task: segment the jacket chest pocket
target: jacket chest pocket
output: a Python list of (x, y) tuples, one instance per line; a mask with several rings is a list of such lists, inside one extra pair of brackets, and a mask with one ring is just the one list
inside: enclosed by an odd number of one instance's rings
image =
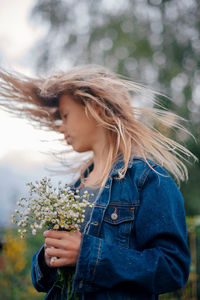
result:
[(131, 233), (131, 231), (134, 225), (135, 213), (135, 207), (132, 203), (130, 204), (124, 203), (126, 204), (121, 205), (118, 203), (110, 203), (106, 210), (104, 217), (102, 229), (102, 237), (109, 243), (115, 243), (122, 246), (129, 247), (129, 241)]

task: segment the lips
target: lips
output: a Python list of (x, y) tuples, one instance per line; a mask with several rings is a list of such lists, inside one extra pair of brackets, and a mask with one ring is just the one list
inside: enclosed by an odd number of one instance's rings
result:
[(66, 139), (67, 143), (70, 143), (71, 137), (68, 135), (69, 136), (65, 136), (65, 141)]

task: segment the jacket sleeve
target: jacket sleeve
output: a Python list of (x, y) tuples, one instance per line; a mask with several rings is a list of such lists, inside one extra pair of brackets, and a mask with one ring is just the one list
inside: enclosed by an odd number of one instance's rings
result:
[(57, 275), (57, 268), (51, 268), (46, 265), (44, 259), (44, 247), (43, 247), (33, 255), (32, 262), (31, 273), (32, 281), (33, 285), (38, 292), (48, 292), (52, 286), (56, 279)]
[[(130, 249), (122, 246), (111, 244), (107, 244), (103, 239), (83, 233), (73, 286), (75, 291), (85, 290), (87, 292), (104, 288), (112, 288), (118, 285), (124, 284), (131, 289), (144, 290), (153, 294), (160, 294), (176, 290), (184, 286), (188, 279), (190, 262), (190, 255), (187, 243), (187, 236), (184, 206), (184, 202), (180, 192), (172, 178), (161, 167), (156, 166), (154, 171), (151, 169), (140, 192), (141, 203), (136, 217), (135, 226), (135, 233), (136, 249)], [(161, 172), (164, 176), (157, 174)]]

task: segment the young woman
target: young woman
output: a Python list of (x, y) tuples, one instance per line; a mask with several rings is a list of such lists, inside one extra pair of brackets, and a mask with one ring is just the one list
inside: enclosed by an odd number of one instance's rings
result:
[[(33, 256), (32, 273), (33, 286), (39, 291), (48, 293), (44, 299), (61, 299), (61, 291), (56, 284), (56, 267), (65, 267), (67, 277), (68, 270), (75, 270), (72, 288), (79, 298), (88, 300), (131, 299), (149, 300), (158, 299), (159, 294), (177, 290), (185, 285), (188, 278), (190, 263), (183, 198), (175, 182), (167, 171), (171, 173), (178, 182), (187, 178), (187, 169), (182, 161), (187, 157), (195, 158), (191, 152), (161, 132), (169, 132), (173, 129), (186, 131), (180, 124), (177, 116), (160, 108), (139, 108), (132, 103), (144, 97), (152, 101), (152, 91), (117, 76), (105, 68), (94, 65), (75, 67), (67, 72), (59, 72), (47, 78), (29, 78), (0, 71), (2, 107), (35, 121), (43, 128), (45, 127), (63, 134), (66, 141), (76, 153), (92, 152), (91, 158), (79, 167), (80, 175), (72, 185), (75, 188), (93, 190), (94, 207), (86, 212), (86, 220), (80, 231), (69, 234), (69, 232), (52, 230), (44, 232), (44, 246)], [(75, 170), (72, 162), (69, 170)]]

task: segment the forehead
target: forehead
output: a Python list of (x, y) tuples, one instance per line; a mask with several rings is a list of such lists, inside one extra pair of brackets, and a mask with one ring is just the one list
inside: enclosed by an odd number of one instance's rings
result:
[(73, 106), (75, 103), (71, 96), (67, 95), (62, 95), (59, 99), (59, 103), (58, 107), (61, 114), (65, 109), (69, 109), (69, 108), (73, 107)]

